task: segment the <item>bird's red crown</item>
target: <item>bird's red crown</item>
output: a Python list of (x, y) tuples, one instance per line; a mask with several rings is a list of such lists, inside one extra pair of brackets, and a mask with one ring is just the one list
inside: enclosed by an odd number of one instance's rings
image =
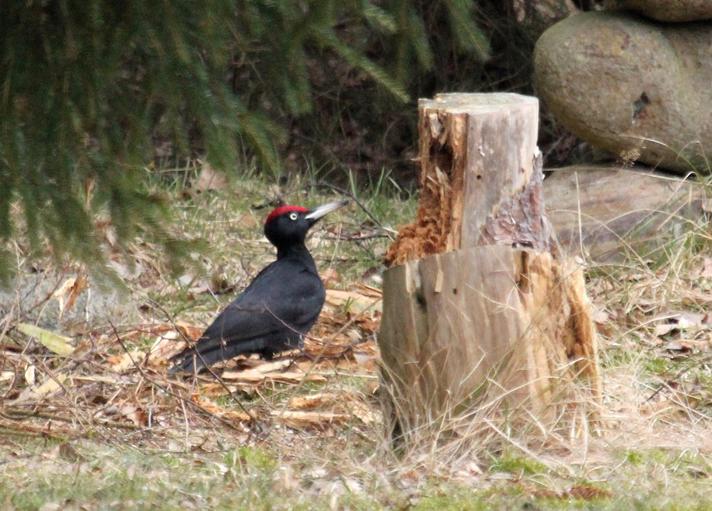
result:
[(289, 205), (284, 205), (276, 208), (270, 212), (265, 221), (265, 225), (278, 217), (288, 213), (294, 212), (301, 213), (305, 213), (309, 211), (307, 208), (301, 206)]

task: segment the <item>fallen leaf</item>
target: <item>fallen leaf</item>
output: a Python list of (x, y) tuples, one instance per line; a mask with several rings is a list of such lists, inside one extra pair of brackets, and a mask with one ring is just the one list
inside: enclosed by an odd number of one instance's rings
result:
[(61, 318), (66, 311), (71, 310), (80, 294), (87, 288), (87, 279), (85, 275), (81, 274), (76, 277), (68, 278), (52, 295), (53, 298), (57, 299), (59, 308), (59, 317)]
[(121, 355), (118, 355), (107, 357), (113, 371), (118, 373), (122, 373), (134, 368), (144, 360), (145, 352), (135, 349), (129, 352), (125, 352)]
[(0, 382), (8, 381), (13, 379), (15, 375), (16, 374), (12, 371), (4, 371), (0, 372)]
[(679, 315), (678, 321), (678, 325), (680, 329), (685, 329), (702, 326), (705, 314), (700, 313), (684, 312)]
[(138, 427), (144, 427), (148, 425), (148, 415), (141, 407), (134, 404), (125, 404), (119, 408), (119, 413), (123, 416), (130, 420), (132, 423)]
[[(173, 324), (160, 324), (149, 327), (148, 334), (157, 336), (149, 351), (150, 355), (149, 360), (149, 364), (155, 366), (163, 366), (173, 356), (183, 351), (188, 345), (187, 339), (193, 341), (197, 340), (203, 332), (204, 328), (180, 321)], [(145, 336), (147, 331), (144, 329), (137, 331), (137, 336)]]
[(201, 327), (181, 321), (179, 321), (174, 324), (181, 332), (181, 337), (184, 336), (188, 337), (189, 339), (196, 340), (200, 337), (205, 327)]
[(24, 334), (37, 339), (37, 340), (51, 351), (61, 356), (68, 356), (74, 351), (74, 347), (70, 344), (71, 338), (63, 336), (42, 328), (26, 323), (21, 323), (17, 325), (17, 329)]
[(682, 312), (680, 313), (667, 315), (663, 317), (659, 318), (662, 322), (656, 325), (654, 330), (656, 336), (663, 336), (675, 330), (686, 330), (696, 328), (701, 328), (705, 327), (705, 314), (689, 312)]
[(655, 326), (654, 332), (656, 336), (661, 337), (679, 328), (675, 323), (663, 323)]
[(709, 339), (679, 339), (681, 340), (668, 342), (665, 346), (667, 350), (691, 351), (696, 350), (705, 352), (712, 349), (712, 341)]
[(666, 350), (671, 351), (687, 352), (692, 350), (689, 344), (681, 341), (671, 341), (666, 344), (665, 347)]
[(240, 389), (238, 385), (225, 385), (218, 383), (205, 383), (200, 385), (200, 390), (199, 392), (201, 396), (214, 398), (217, 397), (225, 396), (238, 391), (238, 389), (243, 392), (243, 389)]

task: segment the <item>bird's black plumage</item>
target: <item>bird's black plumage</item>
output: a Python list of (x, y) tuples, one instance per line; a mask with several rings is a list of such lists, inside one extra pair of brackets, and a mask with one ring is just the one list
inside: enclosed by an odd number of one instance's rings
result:
[(265, 224), (265, 235), (277, 249), (277, 259), (260, 272), (240, 296), (225, 308), (205, 331), (196, 343), (173, 358), (172, 373), (183, 371), (191, 372), (241, 354), (258, 353), (268, 359), (278, 352), (302, 347), (303, 337), (316, 322), (325, 300), (325, 290), (312, 257), (306, 247), (304, 242), (307, 231), (321, 217), (345, 203), (329, 203), (313, 210), (294, 206), (284, 206), (276, 209), (269, 215)]

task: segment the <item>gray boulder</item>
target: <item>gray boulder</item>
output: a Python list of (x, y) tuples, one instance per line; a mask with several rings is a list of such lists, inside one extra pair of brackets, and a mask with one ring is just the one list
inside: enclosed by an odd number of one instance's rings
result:
[(609, 0), (606, 4), (606, 8), (619, 9), (627, 9), (636, 11), (646, 16), (660, 21), (671, 22), (679, 22), (694, 21), (712, 19), (712, 0)]
[(712, 162), (712, 23), (660, 24), (620, 12), (587, 12), (565, 19), (548, 29), (537, 42), (534, 59), (536, 89), (538, 94), (559, 121), (572, 132), (593, 145), (629, 160), (635, 160), (683, 173), (691, 171), (710, 173)]
[(646, 169), (583, 165), (551, 170), (544, 182), (545, 209), (557, 235), (561, 247), (566, 253), (581, 255), (596, 261), (619, 260), (634, 253), (643, 258), (650, 256), (666, 244), (673, 243), (694, 224), (703, 225), (708, 207), (707, 191), (703, 183), (678, 178)]
[(507, 0), (507, 10), (512, 13), (517, 24), (521, 26), (530, 37), (535, 40), (548, 28), (562, 19), (579, 12), (572, 0)]

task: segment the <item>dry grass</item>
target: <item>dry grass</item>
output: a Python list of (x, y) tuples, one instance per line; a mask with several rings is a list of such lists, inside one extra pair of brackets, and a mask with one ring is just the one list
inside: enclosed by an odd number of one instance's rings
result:
[[(255, 380), (230, 376), (231, 368), (219, 369), (223, 384), (208, 376), (195, 382), (166, 379), (164, 359), (182, 335), (194, 336), (272, 255), (259, 230), (264, 211), (251, 208), (264, 202), (265, 186), (255, 181), (189, 198), (176, 187), (176, 225), (189, 235), (205, 237), (207, 250), (194, 255), (191, 270), (177, 278), (169, 276), (152, 247), (135, 244), (129, 252), (133, 267), (116, 258), (114, 264), (128, 290), (118, 296), (91, 284), (60, 317), (55, 289), (81, 272), (81, 268), (42, 261), (37, 285), (17, 246), (21, 279), (15, 291), (2, 296), (0, 320), (0, 396), (0, 503), (21, 509), (95, 509), (237, 507), (273, 509), (513, 509), (517, 508), (710, 509), (712, 468), (712, 323), (706, 319), (712, 299), (709, 225), (692, 226), (677, 242), (654, 254), (640, 254), (616, 265), (587, 263), (588, 283), (602, 346), (604, 405), (600, 435), (547, 437), (546, 441), (529, 441), (526, 433), (496, 419), (497, 399), (466, 418), (438, 417), (428, 432), (399, 450), (390, 444), (382, 418), (373, 334), (378, 326), (378, 314), (370, 307), (378, 294), (358, 283), (378, 284), (371, 277), (389, 242), (387, 234), (355, 207), (327, 222), (309, 242), (330, 288), (340, 290), (307, 344), (312, 359), (294, 353), (267, 367), (255, 359), (239, 362)], [(382, 193), (364, 197), (363, 203), (385, 226), (393, 228), (413, 216), (415, 205)], [(73, 338), (74, 354), (62, 358), (15, 329), (20, 322), (31, 322)], [(296, 202), (317, 203), (327, 198), (294, 181), (281, 193)], [(453, 429), (479, 441), (465, 448)], [(49, 392), (36, 392), (48, 381)]]

